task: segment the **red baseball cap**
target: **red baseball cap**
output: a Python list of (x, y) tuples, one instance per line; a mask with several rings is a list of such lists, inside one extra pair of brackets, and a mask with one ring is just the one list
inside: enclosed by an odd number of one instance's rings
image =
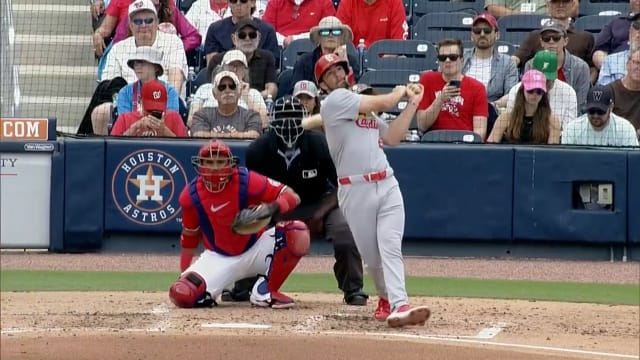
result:
[(476, 24), (477, 22), (482, 20), (485, 21), (491, 25), (494, 29), (499, 30), (498, 22), (497, 21), (495, 17), (489, 13), (482, 13), (478, 15), (473, 19), (472, 26)]
[(167, 103), (167, 91), (165, 85), (161, 82), (157, 80), (153, 80), (147, 82), (142, 85), (141, 92), (142, 104), (145, 111), (166, 111)]

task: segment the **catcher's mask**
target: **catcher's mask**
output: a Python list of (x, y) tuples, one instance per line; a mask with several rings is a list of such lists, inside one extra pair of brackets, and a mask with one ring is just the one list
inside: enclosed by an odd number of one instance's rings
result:
[(225, 186), (231, 179), (236, 166), (236, 161), (232, 154), (231, 150), (228, 145), (219, 140), (212, 140), (200, 148), (197, 155), (192, 157), (191, 161), (197, 173), (202, 179), (205, 186), (210, 192), (219, 192), (223, 190)]
[(307, 110), (299, 99), (291, 96), (284, 96), (284, 97), (277, 99), (273, 106), (270, 116), (270, 121), (269, 126), (276, 135), (281, 138), (285, 145), (289, 148), (293, 148), (297, 141), (304, 131), (301, 124), (303, 118), (307, 116)]

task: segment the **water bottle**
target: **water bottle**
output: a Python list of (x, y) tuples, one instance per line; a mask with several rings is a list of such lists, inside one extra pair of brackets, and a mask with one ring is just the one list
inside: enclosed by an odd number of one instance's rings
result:
[(194, 83), (196, 79), (197, 75), (194, 67), (189, 67), (188, 70), (188, 87), (189, 93), (188, 95), (192, 94), (194, 89)]
[(271, 113), (273, 106), (273, 104), (274, 102), (271, 94), (270, 93), (267, 97), (267, 100), (266, 98), (265, 103), (267, 110), (268, 113)]
[(366, 40), (362, 38), (358, 40), (360, 41), (359, 42), (357, 48), (358, 48), (358, 52), (360, 56), (363, 56), (366, 48), (365, 41)]

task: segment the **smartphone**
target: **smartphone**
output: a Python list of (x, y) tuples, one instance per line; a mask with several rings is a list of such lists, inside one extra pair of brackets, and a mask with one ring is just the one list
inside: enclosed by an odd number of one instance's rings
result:
[(150, 114), (152, 116), (160, 120), (161, 120), (164, 114), (164, 112), (160, 111), (151, 111)]
[(461, 81), (459, 80), (450, 80), (448, 84), (450, 86), (451, 86), (459, 88), (460, 86)]

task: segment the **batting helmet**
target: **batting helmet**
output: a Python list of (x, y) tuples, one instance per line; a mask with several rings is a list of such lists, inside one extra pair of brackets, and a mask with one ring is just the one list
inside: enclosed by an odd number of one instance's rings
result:
[(226, 184), (230, 181), (236, 166), (236, 162), (229, 146), (219, 140), (211, 140), (200, 148), (197, 155), (191, 158), (191, 162), (197, 173), (202, 179), (205, 186), (210, 192), (219, 192), (223, 190)]
[(330, 68), (335, 65), (341, 65), (344, 69), (347, 74), (349, 73), (349, 66), (347, 60), (344, 59), (334, 54), (326, 54), (319, 58), (315, 65), (315, 72), (314, 70), (316, 81), (318, 84), (322, 81), (322, 77), (326, 71)]
[(281, 98), (277, 99), (273, 106), (270, 116), (270, 121), (269, 126), (276, 135), (281, 138), (288, 148), (293, 148), (297, 141), (304, 131), (301, 124), (303, 118), (307, 116), (307, 110), (299, 99), (288, 95)]

